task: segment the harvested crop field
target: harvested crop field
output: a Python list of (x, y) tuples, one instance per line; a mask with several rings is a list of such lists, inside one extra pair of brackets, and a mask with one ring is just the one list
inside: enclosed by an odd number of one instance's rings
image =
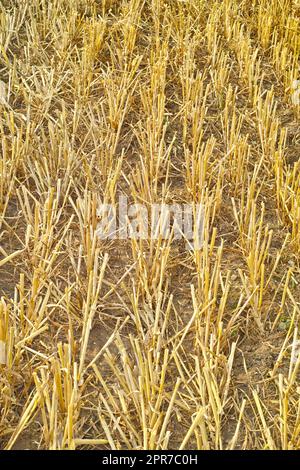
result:
[(300, 59), (300, 0), (1, 0), (0, 15), (0, 449), (203, 450), (226, 449), (300, 449)]

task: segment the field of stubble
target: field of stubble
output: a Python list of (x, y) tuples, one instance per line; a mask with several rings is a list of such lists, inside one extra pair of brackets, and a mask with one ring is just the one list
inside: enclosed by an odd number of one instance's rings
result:
[[(300, 0), (22, 0), (3, 0), (0, 7), (0, 449), (300, 449), (300, 158)], [(205, 209), (204, 243), (200, 249), (188, 249), (184, 240), (147, 238), (101, 239), (97, 233), (99, 203), (116, 204), (121, 194), (133, 204), (201, 204)]]

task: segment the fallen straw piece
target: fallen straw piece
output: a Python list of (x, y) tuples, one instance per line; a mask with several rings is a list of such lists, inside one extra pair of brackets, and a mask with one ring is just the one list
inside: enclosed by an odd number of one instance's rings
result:
[(74, 439), (74, 443), (76, 446), (83, 445), (90, 445), (94, 446), (99, 445), (103, 445), (108, 444), (108, 440), (104, 439), (92, 439), (76, 438), (78, 439)]
[(17, 250), (17, 251), (11, 254), (4, 258), (5, 259), (0, 260), (0, 267), (2, 266), (13, 259), (14, 258), (23, 252), (25, 250)]

